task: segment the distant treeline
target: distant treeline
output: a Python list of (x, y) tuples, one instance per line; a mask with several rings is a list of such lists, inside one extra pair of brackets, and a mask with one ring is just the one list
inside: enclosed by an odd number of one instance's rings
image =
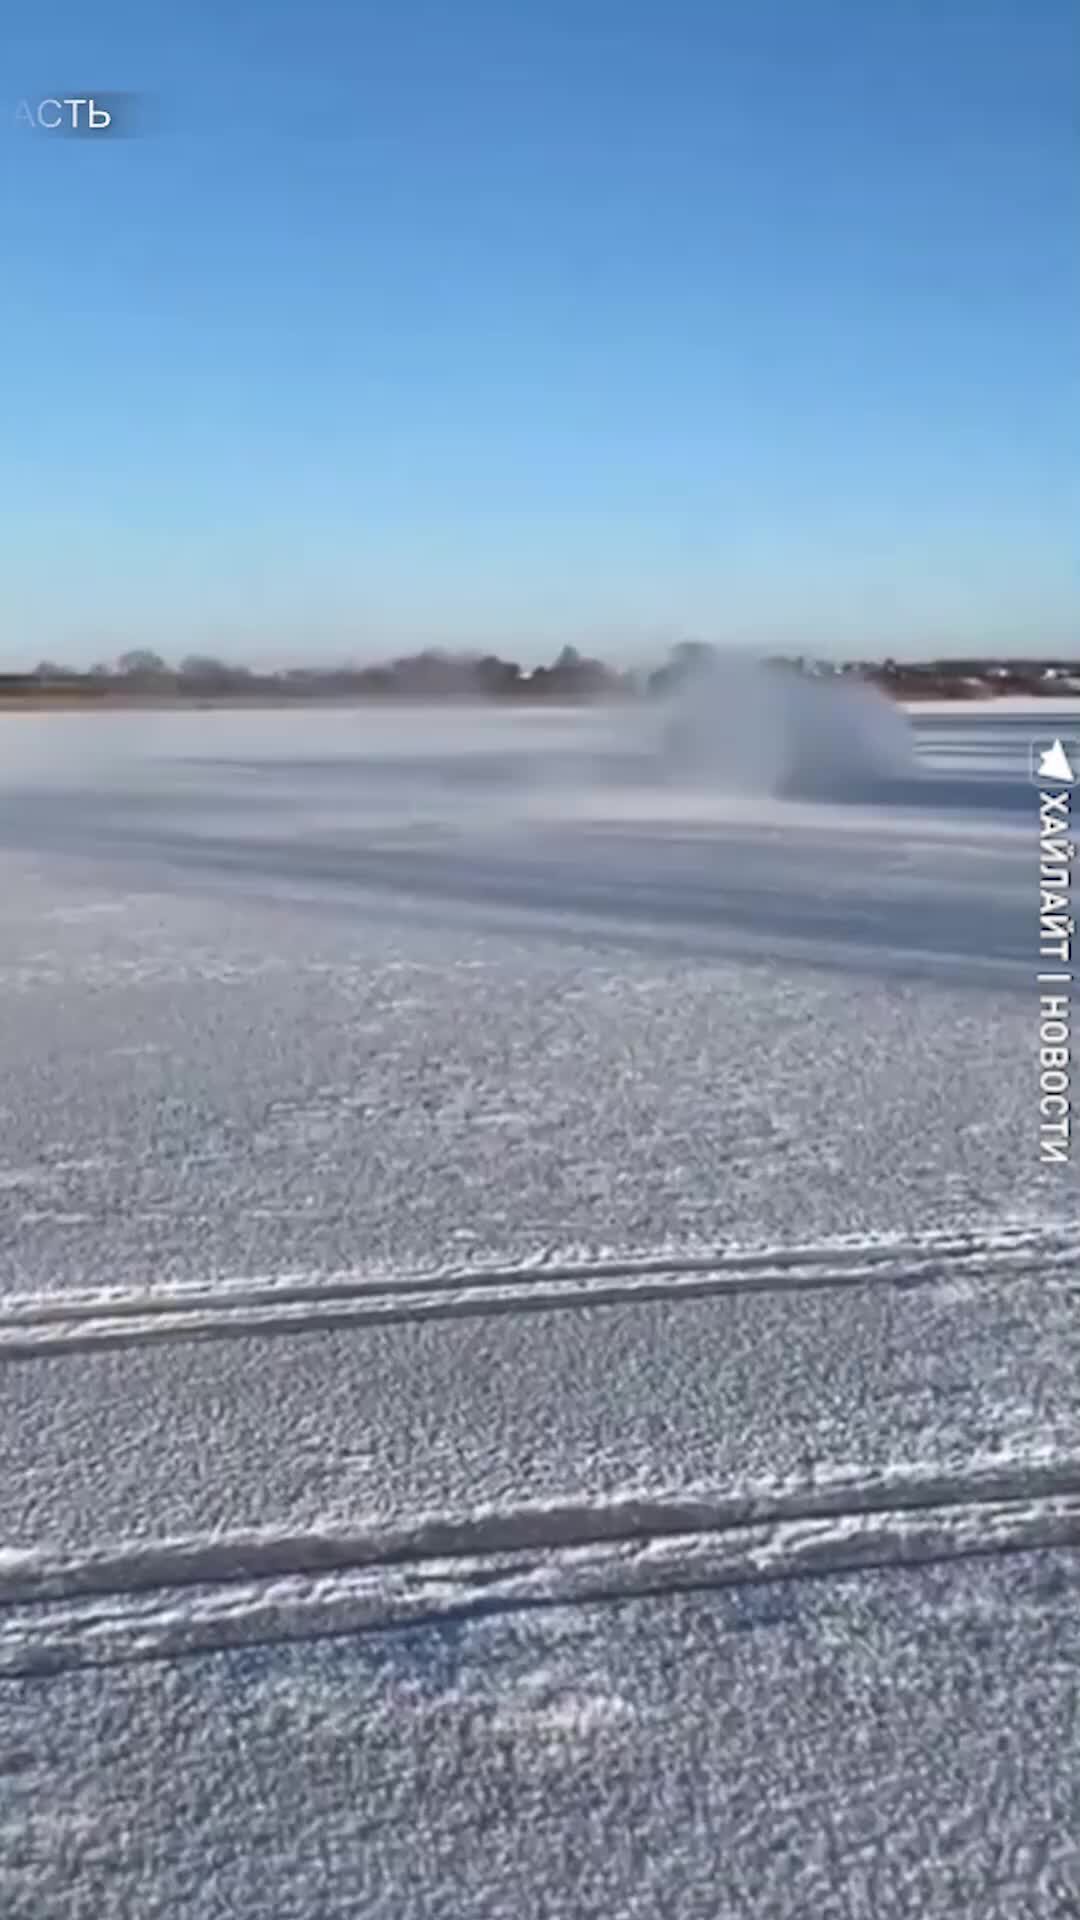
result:
[[(674, 646), (666, 662), (649, 674), (617, 670), (565, 646), (551, 665), (528, 668), (495, 655), (427, 650), (380, 664), (297, 667), (268, 672), (194, 654), (172, 665), (154, 651), (139, 648), (83, 672), (45, 659), (30, 673), (0, 673), (0, 700), (31, 699), (40, 702), (174, 701), (451, 700), (544, 700), (574, 702), (662, 695), (715, 651), (705, 643), (690, 641)], [(820, 677), (838, 673), (869, 679), (897, 698), (969, 698), (1004, 693), (1052, 694), (1064, 676), (1080, 675), (1080, 663), (1053, 661), (937, 660), (925, 663), (855, 662), (842, 666), (801, 657), (773, 656), (771, 665)]]
[(632, 696), (641, 689), (638, 679), (565, 647), (552, 665), (528, 669), (494, 655), (451, 654), (433, 649), (380, 664), (296, 667), (267, 672), (201, 655), (190, 655), (174, 666), (156, 653), (142, 649), (125, 653), (114, 663), (82, 671), (44, 660), (32, 673), (0, 675), (0, 695), (98, 700), (130, 697), (203, 700), (240, 699), (306, 700), (328, 699), (467, 700), (520, 697), (577, 700)]

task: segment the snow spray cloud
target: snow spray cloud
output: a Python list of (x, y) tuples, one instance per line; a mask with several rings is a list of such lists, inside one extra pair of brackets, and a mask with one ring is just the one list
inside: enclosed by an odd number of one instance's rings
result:
[(660, 754), (669, 779), (737, 794), (812, 800), (868, 799), (916, 773), (910, 730), (902, 710), (872, 686), (838, 678), (814, 679), (742, 654), (710, 652), (692, 663), (665, 702), (660, 720)]

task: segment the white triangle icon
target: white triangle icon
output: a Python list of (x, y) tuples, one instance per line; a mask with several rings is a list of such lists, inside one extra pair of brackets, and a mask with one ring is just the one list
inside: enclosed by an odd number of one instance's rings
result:
[(1041, 753), (1038, 772), (1038, 778), (1053, 782), (1072, 784), (1076, 778), (1061, 739), (1055, 739), (1050, 747)]

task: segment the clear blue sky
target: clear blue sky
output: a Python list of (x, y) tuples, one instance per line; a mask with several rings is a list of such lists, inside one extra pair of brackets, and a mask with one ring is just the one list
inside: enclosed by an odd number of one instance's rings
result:
[(7, 415), (0, 483), (0, 654), (9, 662), (109, 656), (134, 643), (263, 659), (365, 656), (425, 642), (497, 644), (527, 660), (567, 640), (637, 657), (682, 633), (843, 652), (1067, 647), (1077, 634), (1076, 353), (1080, 171), (1075, 127), (1079, 16), (1073, 0), (393, 0), (190, 0), (181, 8), (60, 4), (30, 10), (7, 38), (8, 119), (18, 98), (129, 87), (152, 95), (154, 125), (136, 140), (76, 141), (9, 128), (0, 153), (7, 177), (2, 341)]

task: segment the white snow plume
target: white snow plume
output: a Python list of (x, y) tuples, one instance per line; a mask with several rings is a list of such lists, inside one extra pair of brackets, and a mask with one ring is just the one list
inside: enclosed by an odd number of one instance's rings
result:
[(900, 708), (870, 685), (839, 679), (812, 679), (743, 654), (712, 653), (694, 664), (664, 704), (660, 727), (660, 755), (669, 779), (732, 792), (818, 800), (873, 797), (874, 790), (915, 775), (915, 761), (908, 721)]

